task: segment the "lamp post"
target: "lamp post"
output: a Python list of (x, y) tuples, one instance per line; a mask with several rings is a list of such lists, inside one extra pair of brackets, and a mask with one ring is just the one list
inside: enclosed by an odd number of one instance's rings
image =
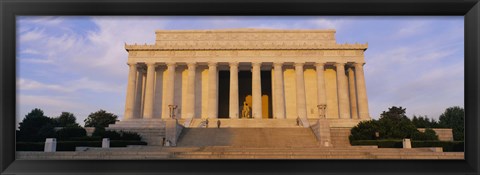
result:
[(319, 118), (326, 118), (326, 106), (328, 105), (324, 104), (319, 104), (321, 105), (317, 105), (317, 106), (319, 113)]
[(173, 120), (175, 117), (174, 112), (177, 107), (177, 105), (168, 105), (170, 110), (170, 116)]

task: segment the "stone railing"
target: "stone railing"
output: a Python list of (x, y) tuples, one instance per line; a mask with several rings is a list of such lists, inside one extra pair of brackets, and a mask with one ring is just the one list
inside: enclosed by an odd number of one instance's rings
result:
[(299, 118), (300, 121), (299, 122), (300, 126), (307, 127), (311, 126), (310, 125), (307, 119), (305, 118)]
[(190, 125), (191, 125), (193, 121), (193, 117), (191, 118), (187, 118), (184, 122), (183, 126), (186, 127), (190, 127)]
[(176, 146), (178, 139), (184, 127), (178, 123), (178, 120), (174, 119), (167, 119), (166, 122), (165, 134), (166, 142), (166, 146)]
[(317, 141), (318, 141), (322, 140), (320, 138), (320, 130), (319, 132), (320, 125), (318, 119), (317, 122), (315, 124), (311, 125), (310, 124), (310, 129), (311, 127), (312, 131), (316, 137)]
[(316, 137), (317, 141), (319, 142), (321, 146), (328, 147), (332, 146), (331, 139), (330, 128), (328, 120), (324, 119), (318, 119), (320, 120), (316, 120), (315, 124), (309, 126)]

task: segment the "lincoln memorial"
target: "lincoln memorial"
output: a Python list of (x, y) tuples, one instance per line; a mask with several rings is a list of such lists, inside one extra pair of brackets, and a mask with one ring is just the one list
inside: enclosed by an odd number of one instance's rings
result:
[(223, 29), (219, 30), (157, 30), (155, 44), (125, 44), (125, 48), (128, 53), (128, 80), (125, 105), (125, 112), (123, 120), (109, 128), (121, 128), (136, 127), (137, 131), (143, 127), (165, 127), (165, 121), (174, 120), (185, 128), (202, 128), (209, 119), (211, 127), (220, 121), (223, 127), (281, 127), (293, 125), (311, 126), (316, 124), (320, 126), (330, 127), (351, 128), (360, 121), (370, 119), (364, 71), (364, 53), (369, 45), (365, 44), (341, 44), (336, 42), (334, 30), (286, 30), (264, 29)]

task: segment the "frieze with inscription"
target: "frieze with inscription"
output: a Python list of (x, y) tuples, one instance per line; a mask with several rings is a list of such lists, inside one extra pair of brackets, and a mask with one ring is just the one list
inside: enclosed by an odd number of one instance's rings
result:
[(279, 51), (275, 50), (250, 50), (246, 51), (226, 50), (228, 51), (220, 50), (214, 50), (216, 51), (209, 50), (197, 51), (188, 50), (184, 51), (131, 51), (128, 56), (139, 57), (194, 57), (236, 57), (234, 56), (243, 57), (252, 57), (261, 56), (263, 57), (288, 56), (292, 57), (297, 56), (363, 56), (363, 50), (283, 50)]

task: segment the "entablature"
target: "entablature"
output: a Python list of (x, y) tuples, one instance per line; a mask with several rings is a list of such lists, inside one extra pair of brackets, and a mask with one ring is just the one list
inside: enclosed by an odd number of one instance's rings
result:
[(356, 49), (365, 51), (368, 47), (368, 43), (362, 44), (355, 43), (355, 44), (324, 43), (319, 41), (251, 41), (218, 41), (214, 42), (202, 41), (174, 41), (166, 41), (154, 45), (140, 44), (125, 44), (125, 49), (130, 52), (131, 51), (149, 51), (172, 50), (315, 50), (336, 49), (347, 50)]

